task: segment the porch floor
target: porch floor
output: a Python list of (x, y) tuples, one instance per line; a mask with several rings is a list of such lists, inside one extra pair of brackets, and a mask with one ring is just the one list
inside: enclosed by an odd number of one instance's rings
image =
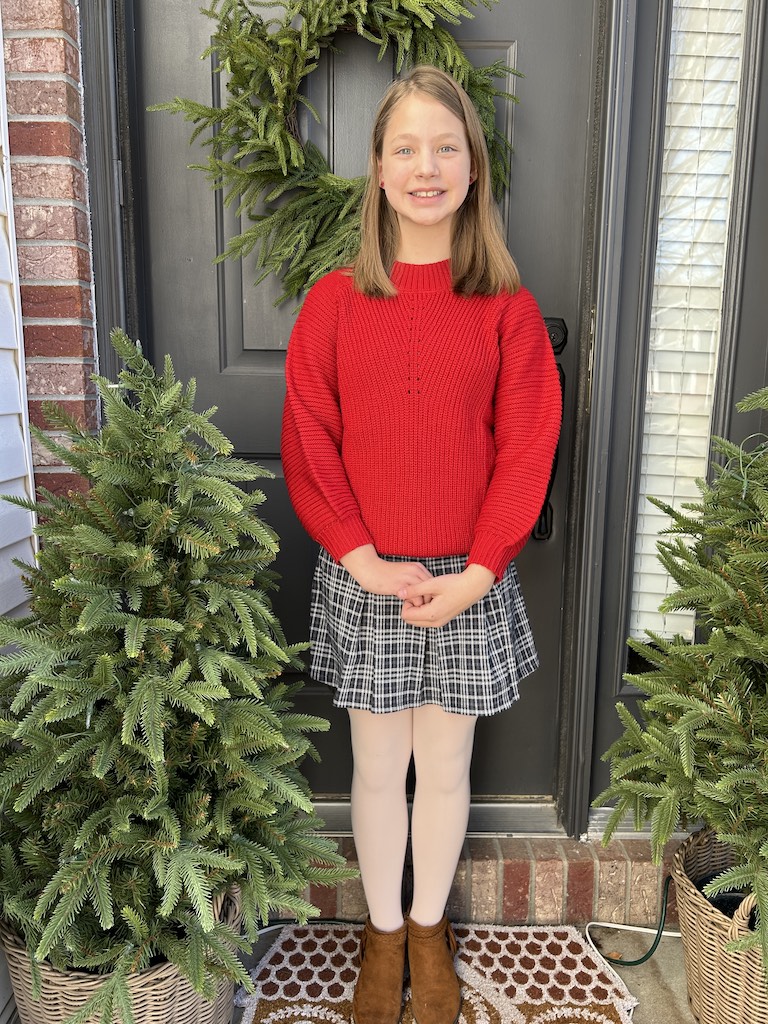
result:
[[(649, 841), (635, 838), (616, 840), (604, 849), (598, 841), (583, 842), (559, 838), (470, 838), (466, 841), (448, 904), (448, 915), (454, 921), (538, 924), (571, 924), (582, 929), (588, 921), (606, 922), (606, 927), (590, 929), (601, 950), (631, 960), (638, 959), (650, 947), (654, 936), (621, 931), (609, 926), (618, 923), (657, 927), (665, 879), (678, 842), (668, 844), (662, 866), (652, 864)], [(638, 967), (616, 969), (639, 1002), (632, 1024), (696, 1024), (688, 1006), (682, 948), (679, 938), (664, 937), (651, 960)], [(367, 911), (360, 879), (352, 879), (331, 890), (312, 886), (309, 896), (324, 918), (364, 920)], [(668, 900), (666, 928), (677, 929), (677, 915), (673, 885)], [(337, 841), (349, 864), (357, 865), (353, 841), (345, 836)], [(265, 934), (255, 950), (253, 963), (258, 962), (274, 940), (274, 933)], [(242, 1014), (236, 1009), (233, 1024), (239, 1023)]]
[[(678, 937), (662, 938), (660, 946), (649, 961), (637, 967), (616, 969), (630, 991), (640, 1001), (633, 1014), (633, 1024), (697, 1024), (688, 1006), (682, 946)], [(653, 937), (603, 928), (593, 930), (593, 936), (603, 950), (620, 952), (623, 959), (639, 959), (650, 945)], [(247, 966), (255, 966), (267, 951), (277, 935), (273, 932), (262, 936)], [(243, 1012), (235, 1007), (232, 1024), (240, 1024)]]

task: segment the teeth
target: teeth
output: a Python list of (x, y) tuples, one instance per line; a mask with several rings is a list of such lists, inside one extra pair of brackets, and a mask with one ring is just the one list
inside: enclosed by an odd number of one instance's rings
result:
[(412, 193), (414, 196), (421, 197), (432, 197), (437, 196), (441, 194), (441, 190), (433, 190), (431, 191), (420, 191)]

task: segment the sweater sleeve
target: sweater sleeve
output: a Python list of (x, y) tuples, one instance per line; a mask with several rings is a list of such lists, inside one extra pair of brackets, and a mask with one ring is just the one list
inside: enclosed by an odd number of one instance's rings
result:
[(561, 424), (562, 399), (558, 373), (547, 329), (535, 300), (525, 288), (506, 298), (499, 324), (500, 363), (494, 402), (494, 436), (496, 455), (490, 483), (477, 520), (468, 562), (483, 564), (501, 578), (508, 564), (524, 546), (539, 516), (546, 493)]
[(342, 462), (342, 422), (337, 383), (336, 360), (336, 339), (340, 275), (337, 270), (318, 281), (308, 292), (290, 338), (286, 362), (286, 396), (283, 415), (281, 455), (288, 492), (296, 513), (307, 532), (337, 560), (353, 548), (372, 543), (372, 538), (364, 523)]

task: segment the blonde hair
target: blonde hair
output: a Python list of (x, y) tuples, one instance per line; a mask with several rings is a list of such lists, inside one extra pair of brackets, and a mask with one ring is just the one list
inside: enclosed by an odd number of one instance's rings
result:
[(505, 289), (513, 293), (520, 288), (520, 278), (515, 262), (507, 250), (500, 216), (492, 194), (490, 167), (486, 142), (478, 114), (464, 89), (448, 73), (429, 65), (417, 65), (406, 77), (393, 82), (382, 98), (373, 127), (369, 161), (369, 175), (362, 203), (361, 226), (361, 247), (354, 264), (354, 281), (358, 290), (369, 296), (392, 296), (397, 293), (390, 277), (399, 242), (399, 227), (396, 214), (379, 185), (378, 163), (383, 151), (383, 141), (394, 107), (406, 97), (419, 92), (439, 102), (463, 123), (469, 147), (472, 167), (476, 176), (461, 207), (454, 215), (451, 238), (451, 267), (454, 291), (460, 294), (496, 294)]

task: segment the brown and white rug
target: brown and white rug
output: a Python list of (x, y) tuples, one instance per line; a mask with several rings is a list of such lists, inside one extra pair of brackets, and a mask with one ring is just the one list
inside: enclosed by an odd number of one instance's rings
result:
[[(544, 927), (512, 927), (492, 925), (454, 925), (458, 945), (457, 971), (462, 983), (463, 1003), (459, 1024), (630, 1024), (637, 1001), (619, 978), (576, 929), (566, 926)], [(251, 973), (257, 988), (256, 996), (240, 994), (236, 1002), (244, 1008), (242, 1024), (350, 1024), (352, 995), (357, 972), (357, 953), (362, 925), (338, 925), (318, 923), (307, 926), (287, 925), (277, 935), (274, 943)], [(413, 1024), (408, 992), (401, 1024)]]

